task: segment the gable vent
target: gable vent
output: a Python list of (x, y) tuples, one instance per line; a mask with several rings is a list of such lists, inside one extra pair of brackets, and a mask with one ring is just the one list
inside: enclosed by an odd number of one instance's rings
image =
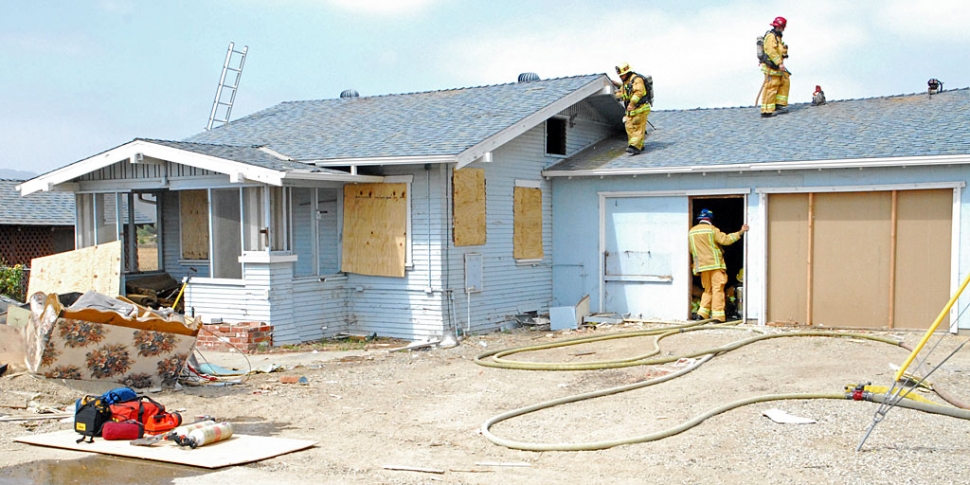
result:
[(518, 77), (518, 82), (522, 83), (523, 82), (528, 82), (539, 81), (541, 78), (535, 73), (529, 72), (521, 73)]
[(358, 98), (359, 94), (356, 90), (352, 89), (349, 89), (342, 91), (339, 96), (341, 98)]

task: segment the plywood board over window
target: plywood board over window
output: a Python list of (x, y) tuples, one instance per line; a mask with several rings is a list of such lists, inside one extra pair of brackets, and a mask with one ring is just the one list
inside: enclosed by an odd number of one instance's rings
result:
[(209, 255), (208, 205), (208, 194), (206, 190), (189, 190), (180, 192), (180, 222), (181, 244), (181, 257), (185, 260), (207, 260)]
[(514, 259), (542, 259), (544, 255), (542, 240), (542, 196), (541, 189), (532, 187), (516, 186), (514, 190), (514, 213), (513, 236), (514, 241), (513, 255)]
[(403, 277), (405, 273), (407, 238), (407, 183), (387, 183), (385, 184), (367, 184), (345, 185), (344, 190), (344, 220), (343, 229), (344, 237), (341, 270), (345, 272), (368, 275)]
[(484, 169), (463, 168), (454, 172), (453, 177), (454, 223), (454, 246), (465, 246), (482, 245), (486, 243), (486, 204), (485, 173)]

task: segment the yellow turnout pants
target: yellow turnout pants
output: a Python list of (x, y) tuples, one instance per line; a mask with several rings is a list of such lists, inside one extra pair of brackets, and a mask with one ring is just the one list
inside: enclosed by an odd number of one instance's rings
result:
[(728, 279), (725, 269), (717, 269), (715, 270), (705, 271), (700, 273), (702, 285), (704, 289), (697, 314), (703, 319), (714, 318), (722, 322), (726, 322), (725, 303), (725, 296), (724, 289)]
[(627, 115), (627, 119), (625, 123), (625, 127), (628, 139), (628, 146), (632, 146), (638, 149), (642, 149), (643, 148), (648, 115), (650, 111), (649, 108), (647, 110), (641, 113), (632, 115)]
[(761, 113), (773, 113), (777, 106), (787, 106), (790, 86), (790, 76), (787, 72), (781, 71), (767, 70), (767, 79), (764, 90), (761, 107)]

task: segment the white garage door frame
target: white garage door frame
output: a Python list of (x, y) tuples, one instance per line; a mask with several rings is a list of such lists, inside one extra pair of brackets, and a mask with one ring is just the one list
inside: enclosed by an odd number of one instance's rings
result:
[[(607, 205), (610, 199), (621, 198), (662, 197), (681, 197), (685, 198), (684, 205), (689, 211), (689, 201), (691, 197), (704, 196), (720, 196), (739, 195), (745, 197), (745, 212), (747, 212), (747, 195), (751, 193), (751, 188), (726, 188), (728, 189), (705, 190), (646, 191), (632, 191), (598, 192), (599, 202), (599, 248), (598, 258), (599, 264), (598, 281), (599, 297), (598, 312), (605, 312), (606, 288), (608, 280), (605, 254), (607, 250)], [(689, 257), (687, 264), (682, 268), (670, 268), (676, 274), (682, 274), (685, 278), (689, 273)], [(684, 289), (684, 309), (689, 308), (689, 286)], [(683, 216), (688, 229), (690, 226), (691, 215), (685, 210)], [(684, 241), (684, 249), (686, 252), (686, 228), (682, 237)]]

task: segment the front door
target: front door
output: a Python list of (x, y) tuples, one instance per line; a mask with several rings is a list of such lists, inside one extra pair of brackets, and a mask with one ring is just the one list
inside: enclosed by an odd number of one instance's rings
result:
[(615, 313), (636, 319), (682, 320), (688, 318), (690, 273), (686, 236), (689, 229), (688, 200), (686, 196), (646, 196), (642, 197), (604, 197), (602, 247), (602, 311)]

